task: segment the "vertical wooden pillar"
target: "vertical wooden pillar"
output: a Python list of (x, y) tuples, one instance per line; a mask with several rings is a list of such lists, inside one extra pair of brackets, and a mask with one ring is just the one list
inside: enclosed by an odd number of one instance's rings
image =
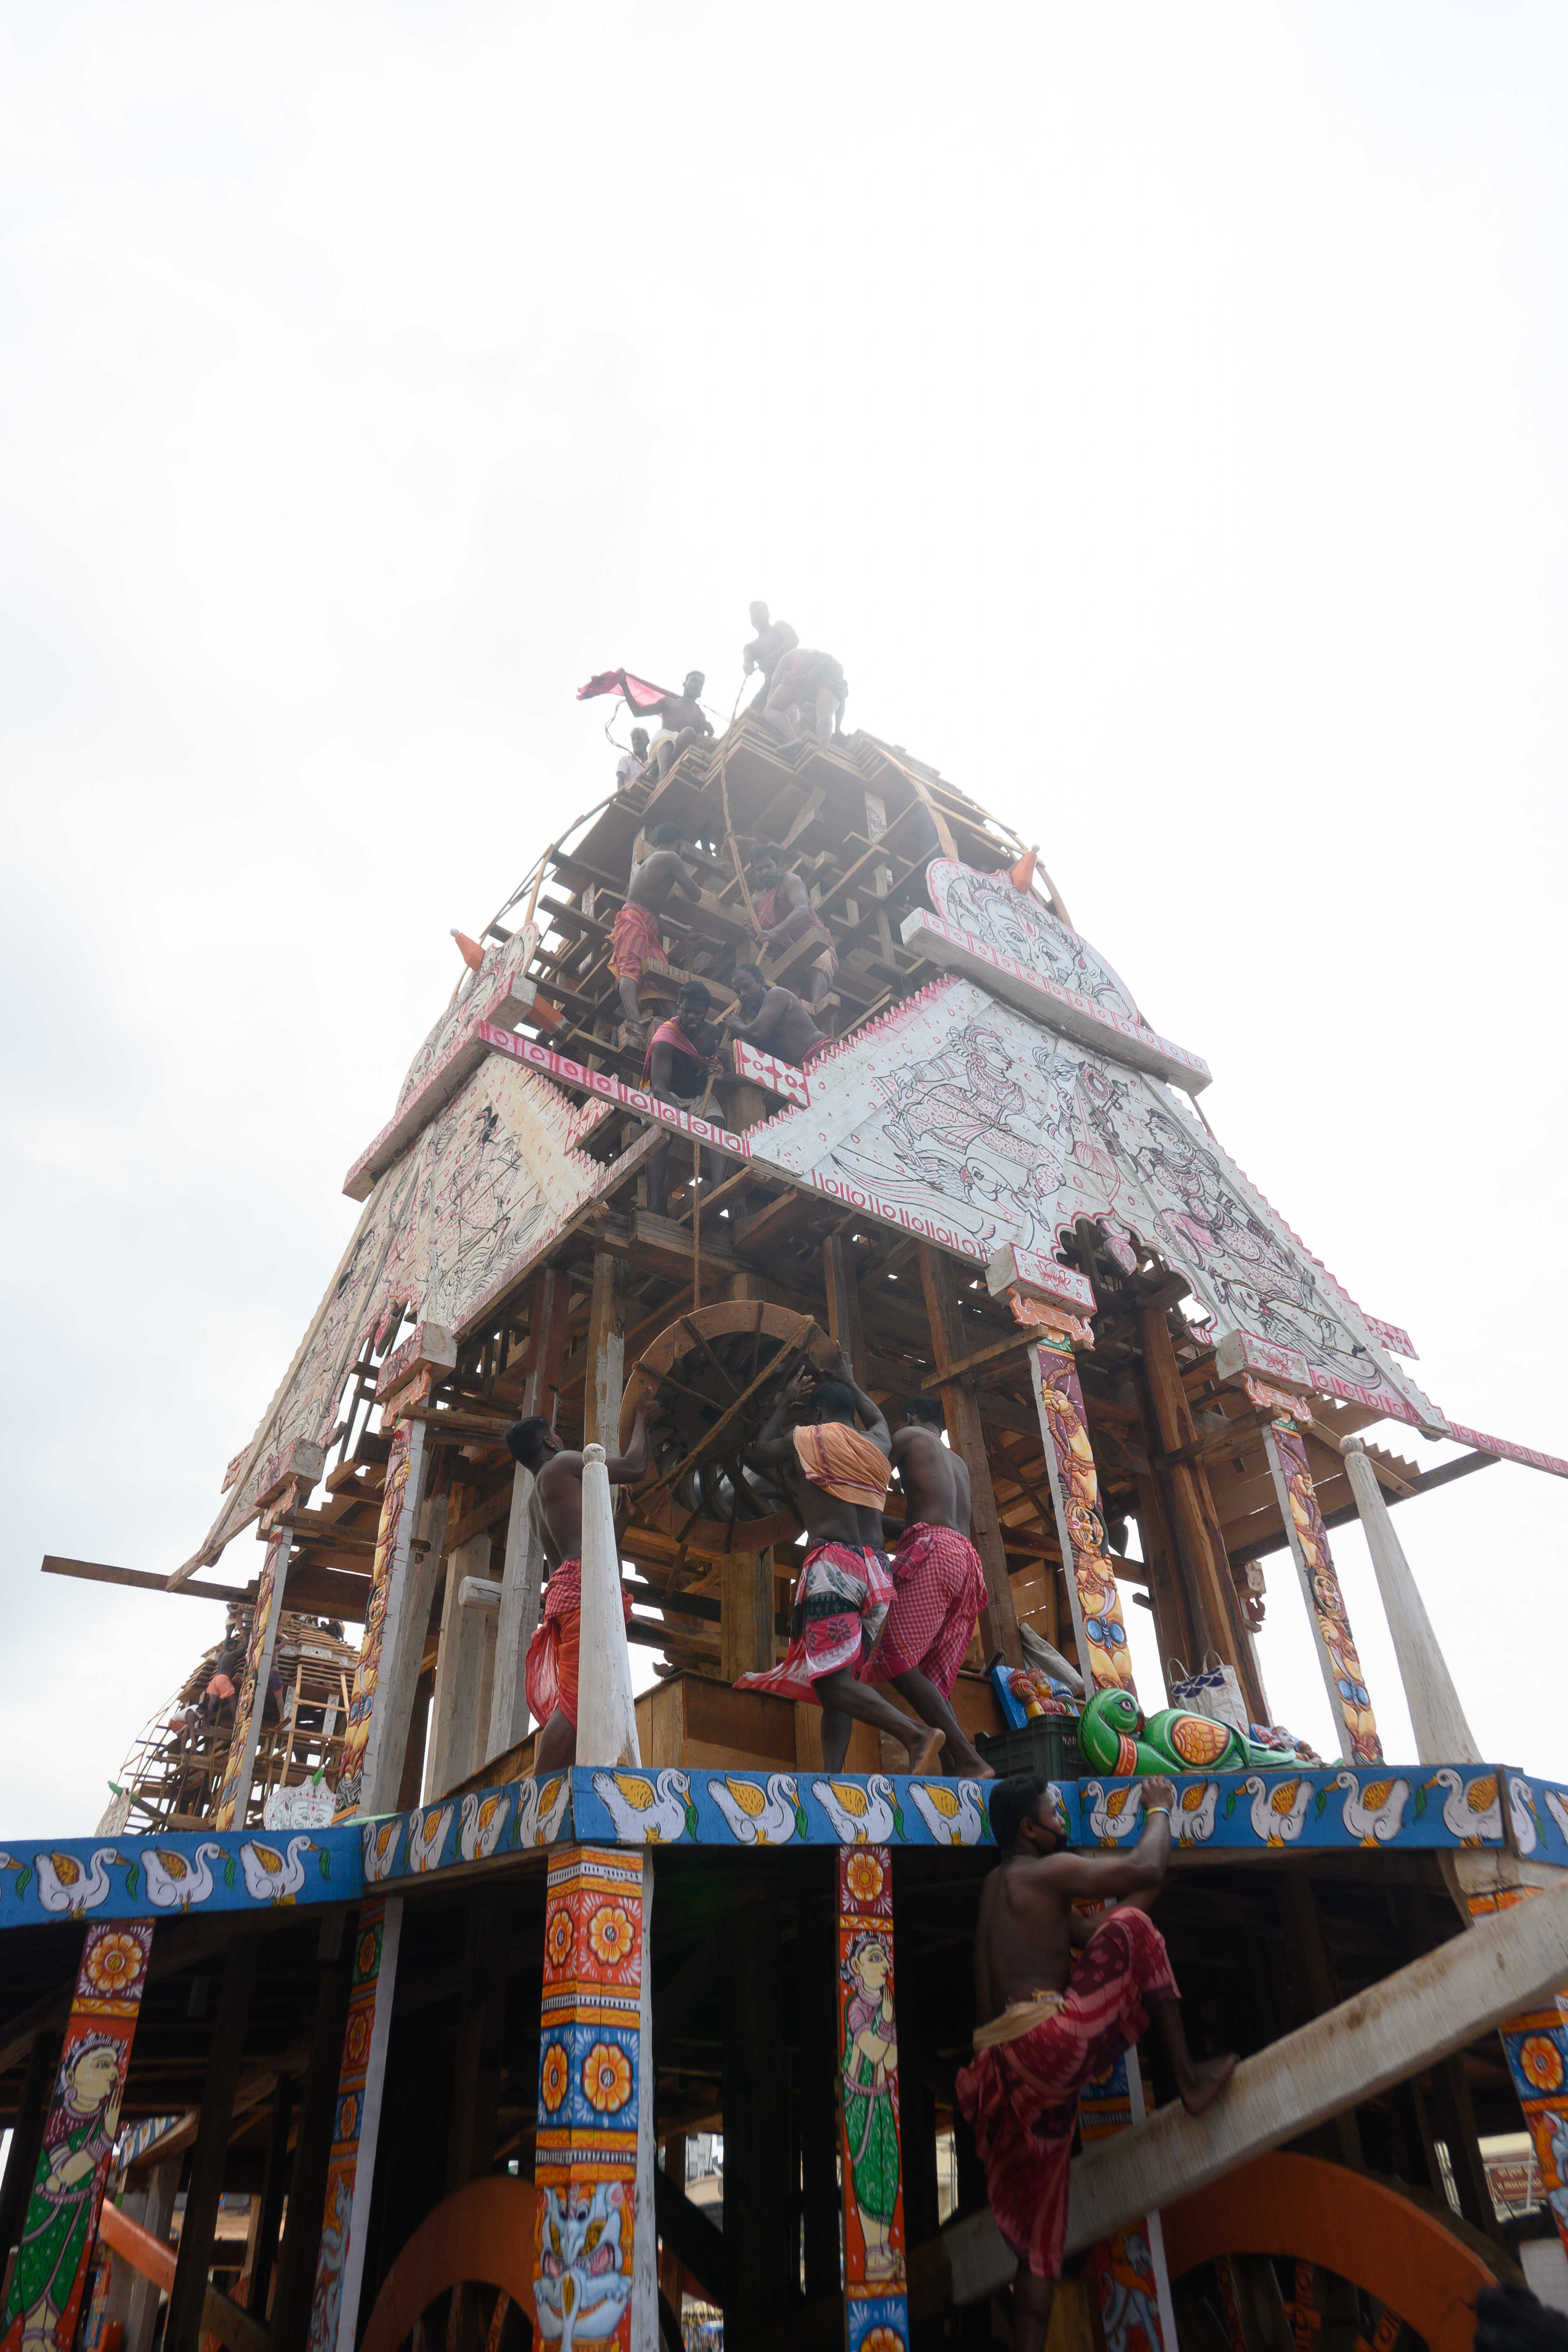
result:
[[(144, 1986), (153, 1935), (152, 1921), (88, 1926), (72, 2003), (47, 2114), (9, 2289), (0, 2318), (0, 2336), (70, 2345), (77, 2324)], [(59, 2223), (68, 2215), (68, 2228), (62, 2243)]]
[(1266, 1427), (1266, 1448), (1280, 1512), (1304, 1595), (1330, 1703), (1339, 1721), (1342, 1752), (1347, 1759), (1364, 1764), (1381, 1763), (1384, 1756), (1308, 1463), (1303, 1438), (1294, 1421), (1282, 1415)]
[(36, 2034), (27, 2056), (4, 2178), (0, 2185), (0, 2279), (4, 2278), (11, 2251), (19, 2238), (41, 2140), (49, 2090), (55, 2069), (56, 2043), (53, 2036), (42, 2030)]
[[(353, 1958), (308, 2342), (308, 2352), (353, 2352), (377, 2149), (404, 1898), (379, 1896), (362, 1906), (354, 1938)], [(261, 2313), (253, 2288), (251, 2309)]]
[(276, 2089), (256, 2231), (248, 2309), (260, 2319), (266, 2319), (275, 2266), (284, 2194), (288, 2177), (288, 2141), (294, 2104), (294, 2087), (289, 2076), (280, 2076)]
[(506, 1912), (498, 1894), (480, 1892), (470, 1898), (458, 2008), (457, 2044), (453, 2065), (453, 2098), (447, 2140), (446, 2189), (449, 2194), (489, 2171), (494, 2148), (505, 2001)]
[(1342, 1443), (1342, 1453), (1374, 1569), (1410, 1712), (1418, 1759), (1424, 1763), (1476, 1763), (1480, 1754), (1362, 1439), (1352, 1437)]
[(333, 2151), (340, 2074), (351, 1989), (350, 1966), (336, 1957), (325, 1964), (319, 1984), (309, 2063), (297, 2130), (294, 2161), (289, 2191), (287, 2221), (271, 2324), (273, 2343), (279, 2347), (305, 2344), (310, 2324), (328, 2178)]
[(727, 1935), (731, 1960), (724, 1978), (722, 2086), (726, 2241), (737, 2249), (733, 2305), (725, 2309), (726, 2344), (742, 2347), (799, 2307), (798, 2253), (790, 2222), (789, 2133), (786, 2070), (780, 2061), (783, 2001), (783, 1956), (777, 1916), (755, 1902), (731, 1920)]
[[(526, 1654), (538, 1625), (542, 1597), (543, 1547), (531, 1510), (533, 1479), (521, 1465), (516, 1466), (501, 1577), (501, 1596), (497, 1615), (496, 1654), (486, 1759), (491, 1761), (521, 1740), (530, 1727), (523, 1672)], [(532, 1358), (519, 1410), (520, 1420), (544, 1413), (553, 1421), (567, 1319), (568, 1287), (564, 1276), (547, 1265), (537, 1276), (531, 1312)]]
[[(142, 2216), (142, 2224), (155, 2238), (168, 2242), (184, 2158), (175, 2155), (152, 2169)], [(137, 2272), (132, 2282), (122, 2352), (151, 2352), (161, 2301), (161, 2290), (157, 2283)]]
[(1136, 1517), (1161, 1660), (1202, 1658), (1205, 1645), (1197, 1641), (1197, 1628), (1180, 1556), (1172, 1534), (1157, 1481), (1152, 1473), (1138, 1474)]
[(723, 1560), (721, 1570), (721, 1673), (731, 1683), (742, 1674), (771, 1668), (774, 1662), (774, 1559), (772, 1549), (757, 1554), (733, 1553)]
[(1040, 1343), (1033, 1351), (1036, 1393), (1058, 1541), (1060, 1545), (1080, 1671), (1089, 1690), (1134, 1689), (1132, 1665), (1119, 1592), (1105, 1550), (1105, 1523), (1099, 1498), (1098, 1478), (1070, 1336), (1042, 1328)]
[[(940, 1392), (950, 1441), (969, 1470), (972, 1494), (972, 1538), (983, 1560), (988, 1600), (980, 1620), (980, 1639), (987, 1660), (1000, 1653), (1006, 1664), (1024, 1664), (1016, 1611), (986, 1452), (982, 1411), (971, 1374), (944, 1381)], [(958, 1271), (950, 1260), (922, 1242), (918, 1252), (938, 1375), (962, 1362), (970, 1350), (960, 1311)]]
[(275, 1526), (269, 1538), (258, 1581), (245, 1667), (237, 1704), (226, 1769), (213, 1824), (219, 1832), (245, 1822), (250, 1798), (262, 1717), (283, 1605), (288, 1564), (293, 1538), (291, 1513), (298, 1497), (298, 1487), (290, 1484), (283, 1524)]
[[(797, 1901), (797, 1934), (800, 2055), (797, 2137), (801, 2154), (802, 2243), (805, 2298), (809, 2305), (838, 2292), (840, 2282), (840, 2234), (837, 2155), (838, 2123), (836, 2090), (839, 2069), (836, 1856), (824, 1853), (811, 1856), (813, 1885)], [(834, 1884), (816, 1884), (818, 1862), (836, 1874)]]
[(830, 1234), (823, 1244), (828, 1326), (832, 1339), (847, 1351), (858, 1383), (864, 1386), (866, 1355), (860, 1306), (853, 1254), (847, 1234), (841, 1232)]
[[(1090, 2256), (1100, 2304), (1105, 2352), (1177, 2352), (1178, 2340), (1159, 2212), (1147, 2215), (1141, 2228), (1122, 2231), (1095, 2246)], [(1086, 2085), (1079, 2105), (1079, 2132), (1085, 2147), (1142, 2122), (1146, 2111), (1137, 2048), (1125, 2051), (1108, 2073)]]
[(859, 1845), (840, 1850), (838, 1858), (838, 1965), (841, 2163), (847, 2352), (858, 2352), (868, 2337), (878, 2344), (909, 2342), (897, 2024), (894, 2001), (894, 1932), (891, 1853), (885, 1846)]
[[(1311, 2015), (1323, 2015), (1339, 2006), (1341, 1995), (1335, 1970), (1323, 1936), (1315, 1891), (1310, 1880), (1291, 1871), (1278, 1874), (1277, 1887), (1279, 1916), (1292, 1974), (1299, 1974), (1310, 2005), (1300, 2022)], [(1341, 2163), (1359, 2168), (1365, 2164), (1358, 2124), (1354, 2111), (1344, 2111), (1331, 2119), (1331, 2128)]]
[[(535, 2296), (539, 2336), (558, 2341), (572, 2313), (583, 2339), (614, 2341), (618, 2352), (658, 2352), (657, 2231), (655, 2222), (650, 1971), (647, 1961), (653, 1885), (651, 1856), (586, 1847), (563, 1847), (552, 1853), (548, 1873), (536, 2147)], [(598, 2258), (591, 2266), (585, 2241), (590, 2235)]]
[(629, 1275), (625, 1259), (617, 1255), (603, 1250), (595, 1252), (585, 1381), (584, 1444), (598, 1442), (611, 1456), (619, 1453), (618, 1435), (624, 1382), (625, 1307)]
[(466, 1579), (489, 1577), (491, 1546), (489, 1535), (481, 1532), (448, 1556), (434, 1689), (433, 1716), (424, 1790), (426, 1802), (442, 1796), (467, 1778), (483, 1758), (483, 1746), (488, 1734), (488, 1709), (481, 1727), (479, 1713), (487, 1648), (493, 1657), (493, 1623), (487, 1642), (488, 1611), (461, 1605), (461, 1588)]
[[(1251, 1721), (1266, 1718), (1264, 1695), (1230, 1577), (1223, 1537), (1201, 1462), (1194, 1460), (1158, 1472), (1159, 1482), (1184, 1570), (1194, 1623), (1193, 1641), (1200, 1654), (1211, 1648), (1236, 1669)], [(1196, 1433), (1163, 1310), (1151, 1307), (1139, 1317), (1144, 1376), (1154, 1427), (1162, 1451), (1169, 1454), (1194, 1442)]]
[[(426, 1462), (426, 1424), (421, 1421), (398, 1420), (394, 1427), (384, 1480), (365, 1626), (352, 1693), (340, 1770), (334, 1821), (342, 1822), (360, 1812), (388, 1809), (402, 1776), (404, 1744), (388, 1738), (390, 1706), (382, 1686), (384, 1670), (390, 1685), (397, 1645), (408, 1638), (409, 1573)], [(428, 1372), (411, 1384), (424, 1397), (431, 1386)], [(421, 1621), (417, 1634), (422, 1650), (424, 1625)]]
[(203, 2338), (202, 2318), (233, 2117), (234, 2098), (243, 2055), (246, 2029), (259, 1953), (259, 1937), (240, 1934), (228, 1947), (213, 2042), (204, 2074), (200, 2118), (191, 2162), (176, 2267), (164, 2328), (164, 2352), (199, 2352)]

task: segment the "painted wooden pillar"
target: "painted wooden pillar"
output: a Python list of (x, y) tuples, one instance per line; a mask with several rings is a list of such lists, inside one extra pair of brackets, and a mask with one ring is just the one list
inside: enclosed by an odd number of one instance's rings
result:
[[(1160, 2214), (1154, 2210), (1139, 2225), (1094, 2246), (1090, 2258), (1098, 2284), (1104, 2352), (1175, 2352), (1178, 2342)], [(1142, 2121), (1146, 2113), (1137, 2050), (1126, 2051), (1109, 2073), (1085, 2086), (1079, 2105), (1079, 2128), (1084, 2146), (1123, 2131)]]
[(582, 1767), (638, 1765), (641, 1761), (631, 1677), (618, 1547), (603, 1446), (594, 1444), (584, 1445), (582, 1492), (581, 1611), (576, 1761)]
[(1105, 1527), (1081, 1390), (1069, 1331), (1042, 1327), (1039, 1345), (1033, 1350), (1037, 1370), (1036, 1391), (1058, 1537), (1060, 1546), (1079, 1665), (1088, 1690), (1134, 1689), (1131, 1660), (1118, 1589), (1105, 1552)]
[(910, 2337), (899, 2093), (899, 2059), (894, 1993), (894, 1930), (891, 1853), (888, 1847), (867, 1844), (840, 1849), (838, 1864), (838, 1997), (841, 2161), (847, 2352), (859, 2352), (869, 2340), (879, 2352), (905, 2352)]
[(151, 1920), (89, 1925), (34, 2179), (0, 2328), (2, 2352), (19, 2352), (24, 2341), (70, 2344), (76, 2328), (146, 1976), (153, 1935)]
[[(533, 1476), (519, 1464), (514, 1474), (496, 1628), (496, 1656), (486, 1760), (492, 1760), (522, 1740), (529, 1727), (524, 1670), (528, 1648), (539, 1625), (543, 1576), (543, 1546), (531, 1510)], [(537, 1277), (531, 1312), (532, 1358), (519, 1410), (520, 1420), (543, 1413), (553, 1422), (567, 1319), (568, 1286), (564, 1275), (546, 1266)]]
[(1345, 1439), (1341, 1450), (1373, 1565), (1407, 1701), (1419, 1760), (1425, 1763), (1477, 1763), (1482, 1759), (1398, 1537), (1381, 1487), (1361, 1439)]
[(652, 1856), (586, 1847), (564, 1847), (552, 1853), (548, 1871), (535, 2170), (535, 2345), (558, 2344), (570, 2325), (583, 2341), (615, 2345), (620, 2352), (658, 2352), (654, 2173), (651, 1971), (647, 1963), (653, 1892)]
[(328, 2172), (324, 2213), (308, 2338), (308, 2352), (353, 2352), (363, 2269), (403, 1910), (402, 1897), (374, 1898), (361, 1906)]
[(1384, 1752), (1307, 1458), (1303, 1435), (1297, 1422), (1281, 1414), (1265, 1428), (1266, 1448), (1281, 1516), (1306, 1601), (1326, 1690), (1340, 1723), (1342, 1753), (1351, 1761), (1372, 1765), (1384, 1761)]
[[(262, 1717), (283, 1605), (288, 1565), (293, 1539), (291, 1517), (270, 1533), (258, 1581), (242, 1684), (237, 1700), (227, 1763), (213, 1825), (221, 1832), (245, 1823), (250, 1798)], [(295, 1490), (290, 1488), (289, 1511)]]
[[(388, 1682), (405, 1613), (406, 1589), (426, 1461), (426, 1423), (402, 1418), (394, 1427), (384, 1480), (364, 1633), (351, 1696), (333, 1821), (342, 1822), (363, 1811), (373, 1811), (389, 1769), (387, 1730), (390, 1706), (381, 1703), (384, 1670)], [(427, 1373), (414, 1383), (422, 1397), (429, 1392)], [(403, 1759), (398, 1754), (394, 1769), (400, 1780)]]

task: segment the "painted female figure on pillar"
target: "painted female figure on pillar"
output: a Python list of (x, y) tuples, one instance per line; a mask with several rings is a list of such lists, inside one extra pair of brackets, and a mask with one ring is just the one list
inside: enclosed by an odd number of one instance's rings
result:
[(902, 2279), (903, 2258), (893, 2239), (900, 2206), (900, 2141), (897, 2105), (897, 2043), (891, 1990), (891, 1956), (885, 1939), (874, 1933), (862, 1933), (852, 1939), (842, 1961), (845, 1989), (842, 2069), (845, 2139), (865, 2244), (865, 2277), (868, 2284)]
[(9, 2309), (17, 2318), (16, 2330), (5, 2338), (7, 2352), (63, 2352), (72, 2340), (88, 2243), (95, 2216), (95, 2185), (111, 2153), (119, 2110), (122, 2046), (118, 2039), (97, 2034), (67, 2051), (13, 2276)]

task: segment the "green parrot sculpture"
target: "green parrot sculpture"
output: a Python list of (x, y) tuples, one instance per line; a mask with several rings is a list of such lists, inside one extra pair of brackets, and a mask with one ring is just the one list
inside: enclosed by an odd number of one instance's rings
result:
[(1079, 1725), (1079, 1746), (1083, 1761), (1100, 1772), (1121, 1777), (1279, 1767), (1291, 1759), (1246, 1738), (1224, 1723), (1180, 1708), (1166, 1708), (1146, 1718), (1134, 1695), (1125, 1690), (1100, 1690), (1084, 1704)]

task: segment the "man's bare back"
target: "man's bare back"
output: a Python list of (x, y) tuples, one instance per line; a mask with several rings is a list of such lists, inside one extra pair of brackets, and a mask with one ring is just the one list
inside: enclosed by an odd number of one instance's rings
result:
[[(582, 1451), (563, 1448), (552, 1429), (541, 1425), (532, 1450), (536, 1459), (524, 1465), (532, 1468), (534, 1481), (529, 1509), (541, 1537), (547, 1559), (552, 1570), (564, 1560), (581, 1558), (584, 1457)], [(650, 1407), (645, 1401), (637, 1406), (630, 1446), (625, 1456), (606, 1457), (605, 1467), (610, 1485), (635, 1485), (646, 1475), (649, 1457), (647, 1427)]]
[(744, 966), (731, 978), (740, 998), (742, 1018), (730, 1015), (727, 1024), (732, 1034), (797, 1067), (804, 1065), (811, 1055), (832, 1041), (816, 1024), (796, 992), (780, 984), (766, 985), (751, 977), (753, 968)]
[(672, 889), (679, 887), (689, 899), (700, 900), (700, 890), (680, 854), (672, 848), (654, 849), (637, 867), (628, 886), (626, 902), (657, 915), (663, 908)]
[(951, 1528), (967, 1538), (971, 1523), (971, 1486), (967, 1466), (960, 1456), (944, 1444), (931, 1423), (909, 1421), (892, 1435), (892, 1459), (906, 1501), (905, 1526), (922, 1524)]

